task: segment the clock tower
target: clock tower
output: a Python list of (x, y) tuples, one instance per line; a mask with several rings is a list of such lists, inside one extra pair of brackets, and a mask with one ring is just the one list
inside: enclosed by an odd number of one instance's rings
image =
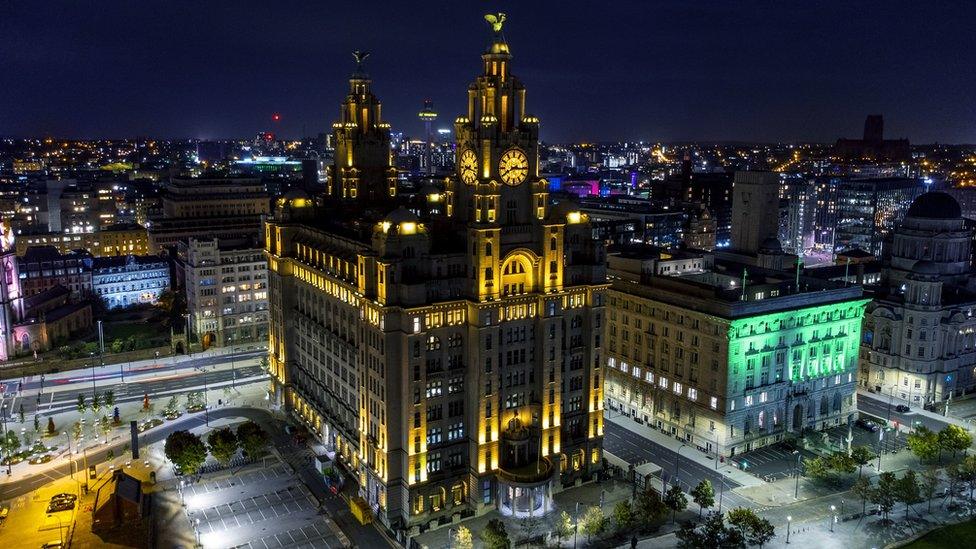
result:
[(454, 121), (457, 143), (456, 174), (447, 183), (448, 214), (459, 220), (481, 226), (529, 225), (545, 219), (547, 212), (547, 182), (538, 176), (538, 119), (526, 113), (526, 90), (521, 81), (511, 73), (512, 54), (501, 30), (501, 22), (493, 25), (494, 29), (490, 45), (482, 55), (482, 72), (467, 89), (467, 113)]

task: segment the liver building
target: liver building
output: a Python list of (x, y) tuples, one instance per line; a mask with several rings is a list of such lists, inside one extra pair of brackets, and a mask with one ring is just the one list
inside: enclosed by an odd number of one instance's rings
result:
[(334, 458), (358, 478), (360, 495), (378, 519), (401, 537), (493, 509), (519, 517), (550, 512), (553, 492), (592, 479), (602, 463), (603, 344), (601, 337), (607, 291), (604, 248), (592, 238), (588, 217), (568, 204), (553, 205), (547, 193), (547, 182), (538, 175), (538, 120), (527, 112), (526, 87), (512, 72), (512, 53), (501, 32), (501, 17), (492, 16), (493, 38), (481, 57), (480, 72), (466, 90), (467, 110), (454, 121), (457, 140), (456, 174), (407, 197), (396, 189), (389, 132), (359, 52), (339, 121), (332, 126), (337, 150), (326, 197), (312, 197), (296, 192), (284, 197), (264, 230), (270, 271), (270, 366), (273, 394), (289, 412), (307, 424)]

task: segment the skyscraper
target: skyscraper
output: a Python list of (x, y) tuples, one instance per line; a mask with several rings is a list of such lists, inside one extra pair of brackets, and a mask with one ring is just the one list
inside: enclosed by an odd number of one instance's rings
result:
[(736, 172), (733, 191), (732, 210), (731, 245), (734, 250), (755, 254), (765, 240), (771, 238), (776, 239), (779, 233), (778, 219), (779, 205), (779, 175), (773, 172)]
[(553, 492), (591, 478), (602, 464), (602, 324), (606, 289), (603, 245), (592, 240), (587, 215), (570, 207), (550, 208), (546, 181), (538, 176), (538, 119), (527, 114), (525, 86), (511, 72), (512, 54), (500, 31), (504, 16), (491, 16), (494, 30), (490, 47), (482, 54), (481, 73), (468, 88), (467, 112), (456, 119), (457, 167), (443, 189), (422, 195), (439, 208), (406, 208), (389, 178), (389, 127), (379, 122), (379, 103), (368, 89), (361, 65), (350, 80), (353, 91), (343, 106), (342, 122), (334, 125), (337, 151), (331, 193), (320, 211), (308, 197), (294, 195), (283, 202), (265, 230), (270, 277), (270, 365), (275, 395), (295, 416), (304, 420), (339, 461), (359, 476), (361, 497), (381, 521), (400, 535), (492, 509), (517, 517), (549, 512)]

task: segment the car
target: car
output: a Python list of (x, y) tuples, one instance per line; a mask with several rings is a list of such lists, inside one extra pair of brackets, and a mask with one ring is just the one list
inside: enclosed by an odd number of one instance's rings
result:
[(69, 493), (59, 493), (51, 497), (51, 500), (64, 500), (73, 501), (77, 500), (77, 495)]
[(871, 432), (878, 432), (881, 428), (873, 421), (869, 420), (863, 419), (858, 419), (855, 423), (857, 426), (862, 428)]
[(0, 520), (6, 519), (9, 513), (9, 508), (4, 508), (0, 509)]
[(53, 540), (45, 543), (40, 547), (43, 549), (61, 549), (64, 545), (62, 541), (58, 540)]
[(39, 464), (46, 463), (50, 462), (53, 458), (53, 456), (49, 454), (42, 454), (44, 455), (33, 456), (29, 461), (30, 464)]
[(899, 404), (895, 408), (897, 412), (902, 413), (909, 412), (911, 408), (907, 405), (903, 404)]
[(70, 510), (74, 509), (75, 503), (72, 501), (61, 501), (59, 502), (51, 502), (47, 508), (47, 513), (53, 513)]

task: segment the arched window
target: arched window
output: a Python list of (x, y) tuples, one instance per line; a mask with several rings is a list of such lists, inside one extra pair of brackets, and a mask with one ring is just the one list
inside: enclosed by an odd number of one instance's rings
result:
[(427, 351), (439, 350), (441, 348), (441, 344), (440, 339), (433, 335), (430, 335), (427, 340)]

